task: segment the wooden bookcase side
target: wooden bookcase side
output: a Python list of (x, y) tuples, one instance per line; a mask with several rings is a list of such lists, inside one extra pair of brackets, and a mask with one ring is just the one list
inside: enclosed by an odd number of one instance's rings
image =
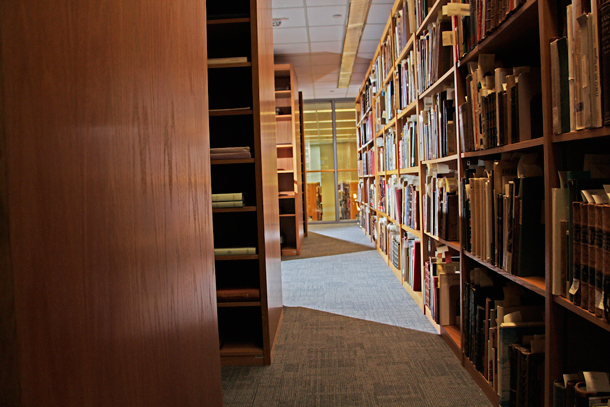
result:
[(292, 64), (276, 64), (274, 68), (275, 72), (275, 93), (276, 119), (278, 132), (277, 137), (277, 152), (278, 156), (277, 167), (279, 187), (279, 194), (294, 193), (291, 203), (283, 199), (280, 205), (280, 213), (284, 215), (295, 215), (280, 220), (280, 232), (285, 240), (282, 249), (282, 255), (300, 255), (304, 237), (303, 199), (302, 156), (301, 131), (302, 127), (297, 77)]
[[(213, 128), (216, 136), (211, 138), (214, 147), (230, 147), (248, 145), (253, 158), (247, 159), (212, 161), (213, 188), (224, 191), (232, 186), (241, 185), (247, 201), (244, 208), (215, 209), (215, 242), (245, 242), (244, 246), (257, 246), (256, 254), (237, 256), (216, 256), (217, 281), (218, 289), (229, 290), (245, 288), (257, 290), (261, 300), (245, 299), (218, 303), (218, 316), (221, 335), (221, 361), (223, 365), (271, 365), (273, 348), (283, 312), (279, 234), (279, 216), (276, 137), (273, 47), (270, 0), (258, 0), (240, 1), (230, 10), (224, 5), (209, 1), (207, 5), (220, 15), (231, 14), (249, 17), (213, 19), (208, 22), (208, 32), (213, 27), (208, 49), (213, 49), (217, 56), (248, 57), (249, 63), (218, 65), (213, 67), (215, 78), (234, 81), (227, 86), (239, 89), (240, 95), (238, 100), (227, 98), (230, 91), (215, 84), (214, 92), (210, 92), (210, 104), (229, 108), (210, 112), (216, 121)], [(232, 139), (223, 136), (230, 121), (235, 122), (236, 134)], [(229, 278), (227, 273), (234, 269), (237, 277)], [(238, 36), (234, 34), (232, 27), (240, 25)], [(240, 55), (227, 55), (227, 49)], [(228, 48), (219, 38), (232, 45)]]
[(304, 237), (308, 237), (308, 225), (307, 202), (307, 192), (306, 151), (305, 137), (304, 118), (304, 101), (302, 92), (298, 91), (299, 105), (299, 129), (300, 151), (300, 160), (302, 200), (303, 226), (303, 231)]
[[(586, 370), (586, 360), (595, 365), (589, 351), (585, 349), (574, 351), (577, 335), (571, 331), (577, 326), (590, 332), (590, 345), (599, 346), (610, 338), (610, 324), (561, 297), (552, 295), (552, 245), (552, 220), (551, 208), (552, 188), (558, 187), (557, 171), (577, 169), (569, 158), (575, 154), (596, 153), (599, 148), (610, 144), (608, 127), (584, 130), (558, 135), (553, 135), (552, 116), (550, 41), (562, 35), (563, 25), (557, 21), (559, 4), (552, 0), (528, 0), (460, 60), (454, 61), (450, 69), (436, 82), (419, 94), (416, 102), (402, 111), (394, 111), (392, 120), (380, 127), (374, 125), (372, 140), (364, 143), (358, 138), (358, 151), (364, 161), (367, 152), (373, 150), (375, 159), (373, 175), (358, 174), (361, 184), (360, 212), (368, 211), (377, 217), (376, 229), (377, 249), (403, 284), (401, 273), (392, 263), (389, 254), (390, 242), (381, 242), (381, 219), (386, 218), (388, 223), (398, 223), (377, 207), (380, 197), (381, 181), (396, 175), (411, 174), (420, 178), (419, 224), (423, 231), (423, 199), (425, 178), (430, 164), (448, 164), (456, 168), (458, 180), (465, 176), (468, 161), (499, 159), (501, 153), (522, 152), (537, 152), (542, 159), (544, 171), (545, 226), (544, 277), (521, 278), (510, 274), (467, 251), (462, 232), (462, 222), (458, 222), (460, 242), (448, 242), (427, 232), (419, 231), (415, 235), (421, 239), (421, 269), (423, 274), (425, 260), (437, 244), (445, 244), (460, 257), (461, 282), (460, 287), (460, 320), (456, 326), (435, 326), (494, 405), (499, 405), (498, 395), (464, 353), (462, 346), (465, 340), (464, 317), (464, 285), (474, 267), (483, 268), (502, 281), (520, 286), (528, 296), (545, 300), (545, 359), (544, 406), (552, 406), (553, 381), (576, 367)], [(461, 152), (461, 126), (458, 108), (466, 99), (467, 62), (476, 62), (480, 54), (495, 53), (506, 66), (541, 65), (541, 75), (543, 132), (539, 138), (484, 150)], [(420, 114), (424, 108), (424, 98), (449, 87), (455, 89), (455, 135), (458, 154), (422, 162), (422, 126), (417, 127), (419, 162), (417, 169), (378, 170), (380, 145), (377, 137), (384, 137), (391, 128), (397, 132), (396, 140), (401, 141), (404, 120), (412, 114)], [(376, 71), (376, 60), (381, 53), (388, 32), (394, 32), (394, 16), (403, 4), (403, 0), (396, 0), (377, 49), (356, 99), (359, 127), (370, 111), (374, 119), (378, 117), (380, 91), (395, 79), (400, 60), (408, 54), (408, 47), (416, 47), (417, 35), (423, 33), (428, 23), (436, 20), (447, 1), (439, 0), (434, 4), (424, 22), (408, 39), (406, 47), (397, 53), (392, 52), (393, 66), (387, 76)], [(367, 79), (373, 77), (376, 88), (368, 110), (362, 114), (361, 107), (365, 104)], [(525, 50), (515, 44), (515, 36), (523, 39), (524, 32), (539, 35), (535, 43)], [(422, 304), (421, 292), (415, 293), (406, 284), (405, 286), (427, 316), (430, 310)], [(369, 183), (375, 184), (374, 202), (369, 199)], [(395, 81), (394, 104), (398, 106), (399, 89)], [(366, 217), (361, 215), (361, 228), (366, 232), (368, 228)], [(401, 231), (415, 232), (400, 224)], [(388, 250), (388, 255), (381, 250), (382, 243)], [(392, 46), (396, 46), (395, 37), (391, 34)], [(459, 220), (464, 215), (459, 204)], [(465, 199), (459, 188), (460, 203)], [(457, 30), (454, 19), (452, 29)]]

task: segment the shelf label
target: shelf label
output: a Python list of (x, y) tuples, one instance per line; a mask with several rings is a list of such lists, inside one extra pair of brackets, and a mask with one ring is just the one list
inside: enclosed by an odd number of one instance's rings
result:
[(467, 3), (450, 3), (442, 7), (442, 14), (448, 16), (454, 16), (452, 15), (461, 16), (470, 16), (470, 5)]
[(443, 31), (442, 34), (442, 45), (445, 46), (453, 46), (455, 43), (455, 36), (453, 31)]
[(580, 285), (580, 280), (575, 278), (569, 291), (569, 293), (573, 295), (577, 293)]

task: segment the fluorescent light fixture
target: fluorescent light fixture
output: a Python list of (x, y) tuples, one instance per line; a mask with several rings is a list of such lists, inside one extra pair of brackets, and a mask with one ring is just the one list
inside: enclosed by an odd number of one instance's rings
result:
[(337, 88), (347, 88), (350, 82), (354, 65), (361, 39), (363, 31), (371, 4), (371, 0), (350, 0), (349, 12), (344, 39), (339, 77)]

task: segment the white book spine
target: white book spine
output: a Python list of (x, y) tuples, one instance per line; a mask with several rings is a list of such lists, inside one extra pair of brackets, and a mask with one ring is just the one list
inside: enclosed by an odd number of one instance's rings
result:
[(599, 49), (600, 43), (598, 23), (597, 0), (591, 0), (591, 12), (589, 16), (589, 28), (590, 35), (589, 39), (590, 47), (590, 67), (591, 71), (590, 76), (591, 90), (590, 88), (591, 100), (591, 127), (598, 128), (602, 126), (602, 118), (601, 87), (600, 78)]
[(574, 54), (574, 41), (573, 10), (572, 5), (568, 5), (566, 10), (567, 16), (567, 34), (568, 56), (569, 103), (570, 115), (570, 131), (575, 131), (576, 129), (575, 93), (575, 77)]

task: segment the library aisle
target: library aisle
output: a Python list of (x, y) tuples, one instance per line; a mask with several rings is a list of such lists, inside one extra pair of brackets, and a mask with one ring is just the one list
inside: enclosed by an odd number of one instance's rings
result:
[(285, 311), (276, 346), (273, 365), (264, 367), (222, 367), (224, 407), (283, 406), (397, 406), (474, 407), (491, 405), (469, 374), (463, 369), (446, 343), (437, 333), (416, 303), (402, 287), (379, 253), (363, 239), (361, 230), (355, 225), (310, 225), (310, 232), (371, 247), (371, 249), (347, 254), (282, 261), (282, 274)]

